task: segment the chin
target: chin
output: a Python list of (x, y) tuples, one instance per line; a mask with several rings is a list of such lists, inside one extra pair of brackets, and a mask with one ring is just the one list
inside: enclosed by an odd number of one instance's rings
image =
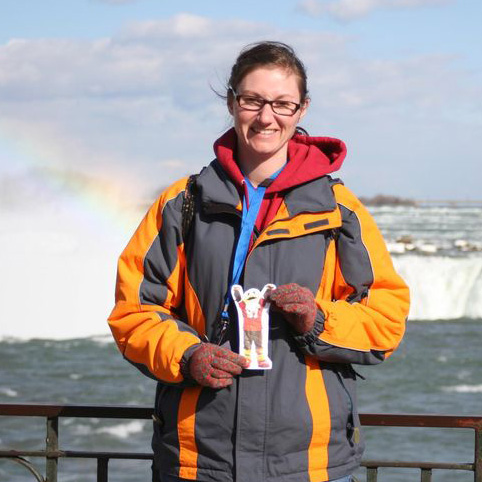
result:
[(254, 152), (268, 154), (277, 152), (281, 147), (278, 139), (274, 140), (275, 139), (261, 139), (254, 142), (250, 142), (250, 149)]
[(259, 146), (261, 147), (255, 146), (257, 147), (251, 147), (251, 152), (252, 152), (254, 156), (256, 156), (264, 158), (268, 158), (274, 156), (278, 151), (278, 149), (271, 147), (271, 148), (267, 146)]

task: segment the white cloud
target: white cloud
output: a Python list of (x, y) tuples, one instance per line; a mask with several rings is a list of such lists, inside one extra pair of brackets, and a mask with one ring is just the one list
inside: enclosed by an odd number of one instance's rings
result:
[[(458, 129), (468, 152), (467, 139), (478, 126), (473, 120), (480, 114), (482, 93), (468, 73), (456, 68), (457, 58), (440, 55), (407, 58), (400, 60), (358, 59), (351, 50), (350, 38), (320, 32), (284, 31), (266, 24), (233, 20), (224, 21), (184, 14), (165, 20), (129, 24), (111, 38), (91, 40), (17, 39), (0, 46), (0, 134), (25, 150), (32, 163), (55, 168), (84, 170), (104, 177), (143, 178), (148, 190), (195, 171), (212, 159), (212, 143), (229, 125), (229, 117), (222, 100), (216, 97), (209, 85), (221, 91), (237, 52), (244, 44), (263, 39), (280, 39), (294, 46), (307, 66), (312, 104), (305, 124), (313, 134), (340, 136), (347, 140), (359, 162), (348, 162), (346, 172), (362, 185), (369, 186), (373, 167), (388, 151), (391, 159), (414, 163), (420, 152), (448, 165), (450, 151), (458, 152), (449, 138)], [(386, 163), (386, 177), (393, 193), (403, 188), (402, 175), (412, 187), (410, 171), (390, 175), (394, 168)], [(2, 158), (0, 141), (0, 167), (9, 160)], [(470, 159), (478, 157), (471, 147)]]
[(446, 5), (453, 2), (453, 0), (327, 0), (304, 0), (299, 3), (299, 9), (305, 13), (311, 16), (329, 15), (341, 21), (348, 21), (360, 18), (378, 10), (385, 10), (402, 9), (424, 7), (432, 7)]
[[(13, 39), (0, 47), (0, 132), (8, 139), (12, 139), (35, 163), (58, 168), (71, 167), (97, 172), (118, 171), (124, 165), (145, 172), (151, 170), (148, 181), (155, 183), (157, 175), (163, 184), (200, 167), (212, 158), (212, 142), (226, 126), (228, 117), (222, 100), (216, 97), (210, 86), (222, 91), (234, 55), (246, 41), (246, 35), (251, 40), (265, 35), (266, 25), (239, 21), (219, 22), (192, 15), (182, 14), (164, 21), (133, 23), (113, 37), (93, 40), (49, 39)], [(163, 159), (177, 159), (181, 155), (183, 163), (176, 170), (171, 163), (161, 163)], [(8, 163), (0, 154), (0, 165)]]

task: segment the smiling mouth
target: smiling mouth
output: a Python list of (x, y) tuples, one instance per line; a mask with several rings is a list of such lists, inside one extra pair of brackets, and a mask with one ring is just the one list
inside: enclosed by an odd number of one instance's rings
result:
[(274, 129), (260, 129), (252, 128), (253, 132), (257, 133), (255, 134), (265, 135), (267, 136), (275, 134), (277, 131)]

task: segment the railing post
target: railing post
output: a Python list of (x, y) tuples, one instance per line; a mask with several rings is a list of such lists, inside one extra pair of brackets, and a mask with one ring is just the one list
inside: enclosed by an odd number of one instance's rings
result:
[(421, 482), (431, 482), (432, 480), (432, 470), (430, 469), (422, 469), (421, 472)]
[(474, 473), (474, 482), (482, 482), (482, 427), (480, 422), (475, 430), (475, 450)]
[(103, 457), (97, 459), (97, 482), (108, 482), (108, 466), (109, 458)]
[[(46, 449), (47, 453), (53, 451), (58, 452), (58, 417), (47, 417), (47, 426)], [(58, 456), (51, 456), (47, 455), (46, 460), (46, 482), (57, 482), (58, 462)]]
[(378, 470), (377, 467), (367, 467), (367, 482), (377, 482), (377, 474)]

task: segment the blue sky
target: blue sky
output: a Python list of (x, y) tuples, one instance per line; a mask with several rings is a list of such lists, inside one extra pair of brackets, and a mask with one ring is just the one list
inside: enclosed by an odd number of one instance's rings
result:
[(304, 123), (312, 135), (326, 135), (344, 139), (350, 152), (340, 175), (358, 195), (393, 194), (421, 199), (481, 199), (482, 151), (479, 141), (482, 125), (482, 36), (480, 29), (482, 2), (476, 0), (311, 0), (222, 2), (218, 1), (110, 0), (8, 0), (2, 3), (0, 22), (0, 176), (16, 177), (38, 168), (83, 173), (117, 186), (135, 185), (140, 197), (189, 173), (198, 170), (212, 159), (212, 143), (229, 125), (230, 119), (221, 101), (212, 93), (210, 86), (220, 89), (241, 46), (262, 39), (276, 39), (292, 44), (307, 64), (312, 105)]

